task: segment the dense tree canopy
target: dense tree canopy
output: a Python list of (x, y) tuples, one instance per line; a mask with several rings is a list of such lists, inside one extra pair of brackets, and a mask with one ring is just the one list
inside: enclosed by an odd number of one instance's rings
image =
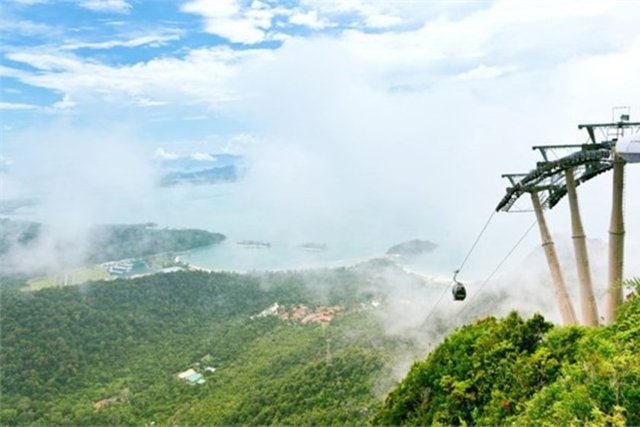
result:
[[(373, 271), (381, 266), (311, 272), (270, 273), (256, 276), (224, 273), (182, 272), (32, 291), (17, 290), (17, 285), (0, 287), (0, 345), (1, 425), (132, 425), (167, 424), (190, 425), (329, 425), (361, 425), (368, 422), (378, 425), (505, 425), (640, 424), (640, 299), (631, 299), (622, 306), (618, 321), (610, 326), (590, 329), (581, 327), (555, 327), (538, 315), (526, 320), (514, 313), (501, 320), (489, 317), (465, 326), (448, 336), (426, 359), (416, 362), (404, 380), (381, 402), (384, 394), (394, 385), (390, 370), (397, 355), (413, 345), (405, 340), (384, 335), (380, 317), (363, 308), (366, 302), (378, 298)], [(276, 302), (285, 307), (340, 305), (342, 311), (328, 323), (305, 323), (278, 315), (255, 316)], [(176, 376), (191, 367), (204, 375), (205, 384), (190, 385)]]
[[(158, 423), (203, 424), (337, 423), (362, 421), (376, 401), (371, 385), (378, 376), (396, 343), (390, 339), (373, 339), (380, 327), (376, 319), (366, 312), (347, 311), (361, 302), (354, 289), (362, 277), (347, 270), (311, 274), (316, 279), (322, 276), (326, 292), (314, 293), (305, 285), (310, 276), (297, 273), (272, 274), (261, 277), (222, 273), (182, 272), (28, 292), (6, 289), (2, 291), (0, 364), (1, 368), (2, 402), (0, 424), (81, 425), (140, 425), (154, 421)], [(278, 317), (250, 318), (277, 301), (284, 305), (306, 304), (311, 307), (340, 300), (346, 313), (325, 324), (284, 321)], [(193, 366), (206, 375), (204, 385), (191, 386), (177, 379), (176, 374)], [(216, 367), (215, 373), (204, 372), (204, 366)], [(108, 401), (104, 408), (93, 408), (100, 401)]]
[(514, 312), (502, 320), (488, 318), (462, 328), (451, 335), (423, 361), (416, 362), (403, 382), (390, 393), (383, 406), (372, 419), (373, 424), (394, 425), (581, 425), (589, 424), (640, 425), (640, 299), (635, 298), (624, 304), (615, 325), (591, 329), (582, 327), (553, 327), (539, 316), (525, 321)]
[[(67, 261), (80, 265), (92, 264), (123, 259), (140, 257), (167, 252), (178, 252), (219, 243), (225, 239), (224, 235), (196, 229), (178, 229), (158, 228), (154, 223), (146, 224), (120, 224), (95, 226), (86, 230), (85, 246), (79, 256)], [(49, 226), (33, 222), (9, 220), (5, 218), (0, 220), (0, 272), (14, 272), (13, 264), (20, 261), (13, 256), (18, 252), (20, 257), (28, 257), (31, 250), (41, 244), (43, 240), (57, 252), (73, 251), (77, 249), (78, 242), (74, 240), (72, 244), (64, 239), (56, 238)]]

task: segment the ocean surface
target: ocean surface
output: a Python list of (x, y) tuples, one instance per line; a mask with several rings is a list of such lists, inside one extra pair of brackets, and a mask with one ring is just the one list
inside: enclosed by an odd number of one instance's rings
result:
[[(401, 222), (389, 220), (382, 211), (361, 213), (353, 212), (344, 215), (330, 216), (304, 209), (290, 209), (286, 207), (261, 206), (259, 202), (252, 202), (239, 183), (210, 186), (192, 186), (186, 194), (183, 188), (168, 189), (163, 196), (173, 200), (180, 200), (180, 214), (165, 210), (153, 219), (158, 224), (173, 227), (194, 227), (225, 234), (227, 238), (223, 243), (190, 251), (180, 258), (194, 265), (213, 270), (252, 271), (275, 270), (294, 270), (352, 265), (372, 258), (385, 257), (387, 249), (400, 242), (417, 238), (430, 240), (439, 245), (433, 252), (410, 258), (392, 258), (398, 263), (416, 271), (433, 276), (449, 276), (456, 261), (446, 246), (425, 232), (414, 230)], [(240, 244), (247, 240), (268, 243), (270, 247), (254, 247)], [(303, 248), (304, 244), (323, 245), (326, 249), (314, 251)], [(170, 200), (163, 200), (162, 205), (168, 205)]]

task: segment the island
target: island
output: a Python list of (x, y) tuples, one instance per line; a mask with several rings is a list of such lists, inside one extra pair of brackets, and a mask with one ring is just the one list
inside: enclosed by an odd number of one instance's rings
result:
[(238, 245), (246, 248), (257, 249), (267, 249), (271, 247), (271, 245), (269, 242), (265, 242), (252, 240), (244, 240), (236, 242)]
[(311, 252), (323, 252), (327, 250), (327, 245), (324, 243), (320, 243), (309, 242), (299, 245), (299, 248), (306, 251)]
[(415, 256), (431, 252), (436, 249), (438, 245), (432, 242), (427, 240), (413, 239), (395, 245), (388, 249), (386, 253), (387, 255), (396, 256)]

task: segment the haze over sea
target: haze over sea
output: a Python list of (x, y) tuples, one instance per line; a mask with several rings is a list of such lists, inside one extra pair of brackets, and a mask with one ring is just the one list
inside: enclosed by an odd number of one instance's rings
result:
[[(347, 217), (341, 222), (335, 218), (316, 218), (314, 225), (301, 218), (290, 217), (286, 206), (273, 217), (268, 217), (273, 214), (246, 200), (247, 183), (241, 182), (207, 185), (183, 185), (168, 187), (156, 187), (149, 199), (143, 202), (145, 209), (119, 209), (117, 215), (92, 216), (92, 223), (156, 223), (159, 227), (180, 228), (196, 228), (224, 234), (227, 238), (223, 243), (192, 250), (180, 255), (181, 260), (205, 269), (238, 271), (298, 269), (351, 265), (371, 258), (382, 257), (391, 246), (405, 240), (419, 238), (433, 241), (439, 246), (432, 252), (415, 257), (403, 259), (394, 258), (399, 262), (430, 275), (450, 274), (448, 267), (456, 263), (446, 242), (437, 241), (443, 236), (432, 237), (426, 226), (423, 234), (406, 228), (402, 223), (386, 223), (378, 216), (383, 210), (362, 216), (362, 221), (353, 222)], [(52, 216), (46, 206), (38, 204), (22, 209), (11, 218), (49, 223)], [(237, 243), (248, 240), (269, 243), (269, 248), (246, 247)], [(306, 250), (300, 246), (309, 243), (326, 246), (325, 250)]]
[[(420, 237), (440, 246), (424, 260), (449, 275), (457, 268), (507, 186), (500, 173), (528, 172), (541, 157), (529, 147), (542, 144), (581, 144), (589, 137), (575, 125), (617, 120), (610, 107), (623, 105), (635, 121), (640, 111), (636, 94), (640, 92), (640, 39), (636, 30), (640, 11), (635, 2), (583, 1), (541, 5), (537, 2), (303, 2), (177, 1), (158, 8), (158, 2), (34, 1), (3, 1), (2, 35), (0, 165), (3, 200), (35, 194), (43, 199), (39, 220), (71, 229), (98, 223), (156, 222), (159, 226), (198, 228), (225, 233), (229, 240), (221, 246), (192, 253), (193, 261), (216, 269), (291, 268), (309, 264), (338, 262), (380, 255), (397, 242)], [(207, 159), (214, 153), (238, 154), (247, 159), (247, 176), (241, 183), (158, 188), (154, 160)], [(498, 214), (465, 269), (465, 274), (485, 278), (533, 221), (533, 216)], [(611, 182), (606, 174), (580, 186), (580, 201), (587, 236), (606, 241), (610, 206)], [(640, 226), (640, 199), (629, 196), (625, 202), (629, 274), (637, 263)], [(570, 244), (570, 220), (564, 200), (548, 214), (550, 229)], [(534, 231), (512, 258), (511, 268), (539, 243)], [(271, 242), (270, 250), (252, 251), (236, 247), (239, 239)], [(628, 167), (627, 195), (638, 194), (640, 168)], [(305, 242), (327, 243), (327, 252), (305, 253), (296, 247)], [(525, 197), (522, 208), (531, 209)]]

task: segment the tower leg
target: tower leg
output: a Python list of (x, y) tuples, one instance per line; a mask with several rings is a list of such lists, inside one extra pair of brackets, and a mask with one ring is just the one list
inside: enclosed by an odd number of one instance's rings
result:
[(609, 263), (608, 286), (606, 297), (606, 319), (608, 323), (614, 322), (616, 318), (618, 308), (622, 302), (623, 298), (623, 293), (621, 282), (623, 275), (624, 239), (623, 204), (624, 168), (624, 160), (617, 158), (614, 163), (613, 174), (613, 191), (611, 217), (609, 233)]
[(562, 320), (565, 325), (573, 324), (577, 323), (575, 313), (567, 292), (564, 280), (561, 272), (559, 263), (553, 241), (548, 230), (538, 194), (532, 191), (531, 196), (541, 236), (543, 246), (554, 285), (554, 289)]
[(597, 307), (593, 290), (585, 235), (579, 209), (576, 187), (573, 170), (574, 169), (570, 168), (565, 170), (565, 174), (569, 203), (570, 207), (574, 250), (575, 254), (578, 276), (580, 284), (580, 293), (582, 318), (583, 324), (589, 326), (598, 326), (598, 316)]

